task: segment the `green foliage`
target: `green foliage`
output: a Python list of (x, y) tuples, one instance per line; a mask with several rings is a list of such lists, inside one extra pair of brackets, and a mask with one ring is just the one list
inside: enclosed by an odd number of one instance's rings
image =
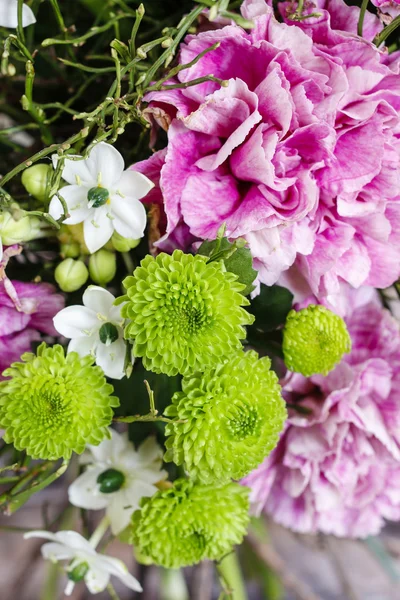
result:
[(308, 377), (314, 374), (321, 374), (325, 375), (333, 369), (340, 361), (345, 353), (351, 352), (351, 340), (345, 323), (341, 317), (321, 305), (309, 305), (308, 307), (297, 312), (293, 310), (288, 315), (284, 329), (283, 342), (283, 348), (285, 364), (289, 370), (298, 372)]
[(232, 479), (240, 479), (260, 464), (270, 451), (276, 446), (287, 415), (284, 401), (281, 396), (281, 390), (276, 374), (270, 370), (271, 361), (266, 357), (259, 359), (255, 351), (239, 353), (227, 363), (208, 370), (202, 374), (192, 374), (182, 380), (182, 391), (175, 394), (170, 405), (165, 412), (167, 416), (175, 418), (175, 422), (167, 425), (166, 430), (167, 435), (165, 460), (173, 461), (178, 465), (183, 465), (189, 476), (207, 484), (219, 484)]
[(125, 337), (134, 341), (133, 349), (135, 356), (142, 357), (146, 369), (171, 375), (188, 374), (194, 371), (201, 371), (228, 358), (241, 348), (241, 340), (246, 336), (244, 325), (252, 323), (253, 317), (242, 308), (250, 303), (241, 293), (245, 287), (237, 281), (237, 276), (224, 270), (220, 261), (208, 263), (206, 257), (200, 255), (194, 256), (175, 250), (172, 256), (161, 252), (156, 258), (148, 255), (132, 275), (122, 281), (127, 293), (117, 300), (124, 303), (120, 313), (129, 320), (125, 330)]
[(198, 254), (204, 255), (212, 259), (216, 259), (219, 254), (224, 263), (227, 271), (234, 273), (238, 276), (238, 281), (246, 286), (242, 293), (247, 296), (254, 288), (253, 283), (257, 275), (257, 271), (252, 266), (253, 260), (249, 248), (245, 247), (238, 247), (235, 242), (231, 243), (228, 239), (224, 238), (211, 241), (204, 241), (198, 249)]
[(248, 310), (254, 315), (256, 320), (254, 326), (259, 330), (266, 332), (272, 331), (285, 323), (288, 314), (292, 307), (293, 295), (290, 291), (283, 287), (276, 285), (268, 287), (261, 283), (260, 290), (260, 294), (251, 300), (251, 304)]
[(0, 383), (0, 425), (5, 429), (4, 440), (8, 443), (13, 443), (16, 449), (25, 450), (33, 458), (51, 459), (70, 458), (72, 452), (82, 453), (87, 444), (98, 445), (108, 433), (108, 429), (113, 417), (113, 408), (119, 404), (118, 399), (112, 395), (113, 387), (107, 383), (101, 368), (93, 365), (94, 359), (91, 355), (82, 358), (74, 351), (65, 356), (64, 348), (58, 345), (48, 348), (43, 344), (37, 349), (37, 355), (26, 353), (21, 358), (23, 362), (14, 363), (3, 373), (8, 379)]
[(249, 505), (249, 489), (233, 482), (220, 487), (199, 485), (184, 479), (178, 479), (172, 488), (157, 492), (153, 497), (142, 499), (142, 508), (133, 514), (131, 533), (134, 546), (139, 560), (147, 565), (153, 563), (169, 568), (176, 568), (195, 564), (204, 559), (218, 560), (231, 551), (233, 546), (242, 542), (249, 519), (248, 513)]

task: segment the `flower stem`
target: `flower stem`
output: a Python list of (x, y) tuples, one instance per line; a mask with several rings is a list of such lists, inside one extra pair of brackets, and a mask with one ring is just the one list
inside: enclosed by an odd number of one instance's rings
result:
[(360, 10), (359, 18), (357, 28), (357, 32), (360, 37), (362, 37), (363, 33), (363, 26), (365, 13), (369, 2), (369, 0), (363, 0), (362, 3)]
[(230, 600), (247, 600), (248, 598), (243, 579), (238, 559), (234, 550), (233, 552), (226, 556), (218, 563), (216, 565), (222, 587), (225, 593)]
[(375, 43), (378, 48), (396, 28), (400, 26), (400, 15), (399, 15), (388, 25), (374, 38), (373, 43)]
[(105, 533), (109, 526), (109, 520), (108, 516), (104, 516), (93, 533), (89, 540), (89, 542), (93, 548), (96, 548)]

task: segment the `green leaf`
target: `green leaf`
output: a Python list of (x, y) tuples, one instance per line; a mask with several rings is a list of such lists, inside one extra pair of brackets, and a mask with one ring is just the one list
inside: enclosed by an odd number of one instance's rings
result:
[(252, 257), (249, 248), (245, 247), (238, 247), (225, 238), (203, 242), (197, 252), (202, 255), (217, 259), (217, 256), (223, 260), (227, 271), (234, 273), (238, 276), (239, 281), (247, 286), (242, 293), (247, 296), (254, 288), (252, 284), (257, 276), (257, 271), (252, 266)]
[(277, 285), (270, 287), (261, 284), (260, 294), (252, 300), (250, 306), (246, 309), (254, 315), (256, 319), (253, 326), (256, 330), (265, 332), (272, 331), (285, 323), (287, 315), (292, 308), (293, 298), (293, 294), (285, 288)]
[[(26, 481), (29, 482), (29, 488), (16, 492), (15, 488), (2, 495), (0, 499), (0, 508), (6, 515), (11, 515), (24, 505), (34, 494), (46, 488), (63, 474), (66, 470), (68, 466), (68, 462), (63, 462), (61, 466), (54, 471), (54, 463), (50, 463), (46, 462), (38, 466), (25, 477), (27, 477)], [(16, 488), (19, 489), (18, 483)]]

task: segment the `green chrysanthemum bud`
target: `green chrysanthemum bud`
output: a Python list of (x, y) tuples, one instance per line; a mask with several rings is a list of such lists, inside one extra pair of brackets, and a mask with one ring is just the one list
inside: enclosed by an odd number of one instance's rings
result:
[(59, 287), (65, 292), (72, 292), (77, 290), (85, 284), (88, 278), (89, 274), (87, 267), (82, 261), (70, 258), (66, 258), (56, 267), (54, 275)]
[(178, 465), (183, 464), (190, 476), (207, 484), (241, 478), (258, 466), (269, 452), (276, 446), (287, 415), (285, 406), (277, 376), (270, 368), (271, 364), (269, 357), (259, 359), (256, 351), (241, 352), (225, 364), (208, 370), (203, 374), (198, 373), (185, 377), (182, 382), (182, 392), (176, 392), (165, 414), (176, 418), (176, 422), (167, 424), (166, 433), (169, 437), (166, 442), (167, 451), (165, 461), (173, 461)]
[(113, 417), (113, 408), (119, 405), (118, 399), (111, 395), (114, 389), (106, 380), (101, 367), (93, 366), (94, 358), (90, 356), (81, 357), (74, 351), (65, 356), (64, 348), (58, 344), (49, 349), (44, 343), (37, 349), (37, 355), (28, 352), (21, 357), (24, 362), (14, 363), (2, 374), (10, 379), (0, 382), (0, 426), (6, 429), (4, 438), (7, 443), (13, 443), (16, 449), (25, 451), (34, 458), (55, 460), (61, 457), (69, 458), (73, 452), (82, 453), (87, 444), (98, 445), (108, 434), (108, 429)]
[(46, 201), (46, 192), (48, 184), (48, 180), (53, 170), (51, 165), (41, 164), (36, 164), (23, 171), (21, 179), (23, 185), (28, 192), (31, 195), (41, 202)]
[(111, 281), (114, 277), (116, 273), (116, 257), (115, 253), (102, 249), (90, 256), (89, 263), (89, 271), (91, 279), (95, 282), (103, 286)]
[(241, 341), (246, 335), (243, 325), (252, 323), (254, 319), (243, 307), (250, 303), (241, 293), (245, 286), (238, 282), (236, 275), (226, 272), (222, 262), (218, 261), (207, 263), (207, 258), (199, 255), (195, 256), (175, 250), (172, 256), (162, 253), (155, 258), (149, 255), (141, 263), (132, 276), (126, 278), (123, 283), (128, 293), (117, 301), (126, 303), (121, 309), (122, 316), (131, 320), (125, 330), (125, 338), (134, 340), (134, 354), (138, 357), (143, 357), (143, 363), (146, 369), (169, 375), (186, 374), (195, 371), (201, 371), (217, 363), (223, 362), (241, 348)]
[(195, 564), (204, 559), (218, 560), (231, 551), (233, 546), (242, 542), (249, 520), (248, 512), (249, 506), (248, 489), (236, 483), (231, 483), (218, 488), (196, 484), (189, 480), (180, 479), (175, 482), (173, 487), (167, 490), (157, 492), (153, 497), (142, 499), (142, 508), (134, 513), (132, 519), (132, 541), (140, 561), (149, 564), (153, 563), (169, 568), (177, 568)]
[(283, 348), (285, 364), (289, 370), (300, 373), (307, 377), (317, 374), (327, 375), (340, 361), (343, 355), (351, 350), (351, 340), (343, 319), (322, 305), (309, 305), (308, 307), (299, 311), (291, 310), (287, 317), (283, 334)]

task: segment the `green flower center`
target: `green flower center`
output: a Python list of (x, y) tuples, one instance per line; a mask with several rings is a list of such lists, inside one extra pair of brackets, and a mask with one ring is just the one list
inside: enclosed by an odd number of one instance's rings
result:
[(166, 297), (166, 325), (170, 327), (175, 333), (178, 330), (181, 335), (191, 335), (195, 334), (209, 326), (211, 321), (212, 311), (208, 309), (204, 298), (195, 290), (188, 289), (183, 286), (173, 285)]
[(89, 203), (89, 207), (93, 207), (96, 208), (102, 206), (108, 202), (109, 196), (109, 191), (105, 188), (99, 187), (95, 187), (88, 190), (87, 198)]
[(110, 322), (106, 322), (108, 323), (103, 324), (99, 331), (100, 341), (107, 346), (116, 341), (117, 341), (119, 336), (117, 327)]
[(84, 562), (79, 564), (73, 569), (67, 573), (69, 579), (76, 583), (82, 581), (87, 573), (89, 569), (89, 566), (87, 562)]
[(230, 433), (236, 440), (242, 440), (248, 437), (256, 434), (258, 425), (260, 421), (258, 411), (254, 408), (243, 406), (233, 406), (228, 415), (228, 421), (227, 426)]
[(40, 424), (47, 426), (56, 425), (63, 421), (68, 414), (68, 404), (65, 404), (59, 392), (46, 389), (42, 391), (37, 391), (33, 394), (30, 405), (32, 412), (37, 418)]
[(109, 493), (113, 493), (119, 490), (123, 485), (125, 481), (125, 475), (121, 471), (111, 468), (105, 471), (98, 476), (97, 481), (99, 488), (100, 492), (105, 494)]

